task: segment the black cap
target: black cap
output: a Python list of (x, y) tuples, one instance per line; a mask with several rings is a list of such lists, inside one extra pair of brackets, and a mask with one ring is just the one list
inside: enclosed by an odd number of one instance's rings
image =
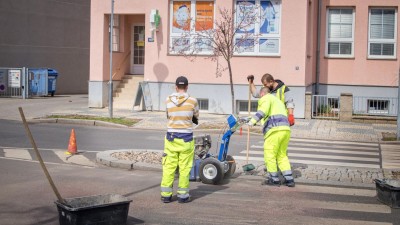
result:
[(181, 76), (177, 78), (176, 81), (176, 85), (186, 85), (184, 86), (188, 85), (188, 80), (185, 76)]

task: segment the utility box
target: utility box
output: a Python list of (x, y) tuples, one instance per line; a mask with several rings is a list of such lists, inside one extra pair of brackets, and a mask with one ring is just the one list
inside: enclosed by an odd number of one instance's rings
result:
[(57, 78), (59, 74), (58, 73), (55, 69), (48, 68), (48, 94), (52, 96), (53, 97), (56, 91), (56, 84)]

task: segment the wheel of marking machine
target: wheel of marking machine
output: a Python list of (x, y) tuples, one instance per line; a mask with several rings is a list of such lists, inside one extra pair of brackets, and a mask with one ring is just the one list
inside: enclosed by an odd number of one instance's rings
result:
[(222, 163), (216, 159), (212, 157), (203, 160), (200, 165), (199, 170), (199, 176), (203, 183), (208, 184), (217, 184), (223, 180), (224, 175), (224, 171)]
[(231, 155), (227, 155), (226, 158), (227, 163), (228, 161), (229, 168), (227, 172), (225, 173), (225, 177), (229, 177), (233, 175), (235, 173), (236, 167), (236, 163), (234, 159)]

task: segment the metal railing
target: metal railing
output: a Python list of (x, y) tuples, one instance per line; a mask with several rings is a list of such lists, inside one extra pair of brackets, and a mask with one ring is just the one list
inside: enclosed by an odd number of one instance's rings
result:
[(390, 97), (366, 97), (354, 96), (353, 99), (353, 115), (363, 115), (386, 116), (397, 116), (398, 102), (398, 98)]
[(312, 118), (320, 118), (335, 119), (339, 119), (340, 97), (338, 96), (318, 95), (313, 95), (312, 98)]

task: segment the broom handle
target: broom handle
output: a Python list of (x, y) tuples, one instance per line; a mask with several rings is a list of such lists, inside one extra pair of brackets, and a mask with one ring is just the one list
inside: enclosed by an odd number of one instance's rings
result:
[[(250, 133), (250, 126), (246, 126), (248, 127), (247, 138), (247, 143), (246, 160), (246, 164), (248, 164), (249, 153), (249, 149)], [(251, 100), (251, 84), (249, 80), (249, 86), (248, 103), (248, 115), (250, 118), (250, 114)]]
[(47, 170), (42, 158), (38, 150), (35, 142), (32, 135), (27, 123), (23, 112), (22, 107), (20, 107), (18, 108), (23, 122), (26, 132), (35, 151), (36, 157), (37, 157), (44, 172), (52, 188), (60, 203), (65, 203), (64, 198), (63, 200), (55, 185), (50, 175)]

